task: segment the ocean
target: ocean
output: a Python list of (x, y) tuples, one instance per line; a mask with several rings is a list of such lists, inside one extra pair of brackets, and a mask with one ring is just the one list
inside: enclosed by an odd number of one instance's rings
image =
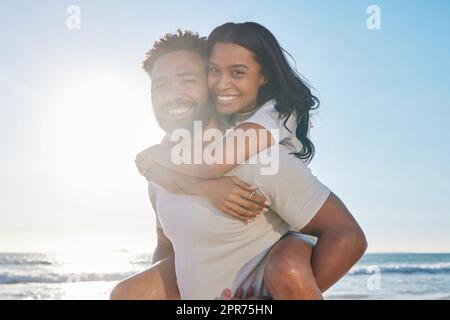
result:
[[(151, 255), (122, 251), (109, 253), (82, 253), (60, 254), (28, 253), (0, 253), (0, 300), (17, 299), (107, 299), (111, 290), (117, 282), (133, 274), (149, 267), (151, 263)], [(351, 271), (325, 294), (325, 299), (450, 299), (450, 254), (422, 254), (401, 253), (397, 254), (366, 254)]]

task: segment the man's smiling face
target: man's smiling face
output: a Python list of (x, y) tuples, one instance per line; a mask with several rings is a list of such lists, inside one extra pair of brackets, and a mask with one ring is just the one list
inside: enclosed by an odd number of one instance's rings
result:
[(206, 68), (206, 64), (198, 54), (187, 50), (181, 50), (163, 55), (156, 60), (150, 76), (152, 82), (151, 91), (153, 108), (155, 112), (156, 118), (162, 129), (169, 133), (178, 128), (191, 128), (194, 120), (201, 120), (205, 119), (208, 112), (209, 91), (207, 87)]

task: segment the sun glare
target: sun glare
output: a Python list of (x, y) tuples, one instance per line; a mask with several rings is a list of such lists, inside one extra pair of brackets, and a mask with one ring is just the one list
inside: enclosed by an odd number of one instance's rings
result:
[(139, 87), (139, 83), (129, 81), (129, 77), (99, 71), (64, 83), (57, 92), (51, 110), (50, 121), (48, 130), (49, 136), (52, 167), (62, 176), (67, 178), (73, 183), (80, 183), (86, 186), (86, 177), (97, 181), (110, 182), (113, 171), (115, 181), (122, 178), (121, 173), (125, 167), (129, 167), (136, 152), (140, 151), (139, 137), (148, 136), (148, 144), (157, 143), (163, 133), (153, 124), (148, 95)]

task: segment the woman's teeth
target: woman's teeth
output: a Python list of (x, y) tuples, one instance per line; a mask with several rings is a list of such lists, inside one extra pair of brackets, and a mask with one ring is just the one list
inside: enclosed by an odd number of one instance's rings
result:
[(230, 101), (238, 97), (236, 96), (217, 96), (217, 99), (220, 101)]
[(169, 114), (174, 115), (176, 115), (181, 114), (186, 112), (191, 108), (185, 107), (180, 107), (182, 108), (178, 108), (169, 110)]

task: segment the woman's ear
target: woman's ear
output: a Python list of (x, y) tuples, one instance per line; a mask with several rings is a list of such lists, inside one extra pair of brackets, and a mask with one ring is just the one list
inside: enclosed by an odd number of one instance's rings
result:
[(260, 83), (260, 86), (263, 86), (267, 84), (268, 80), (269, 79), (265, 76), (262, 76)]

